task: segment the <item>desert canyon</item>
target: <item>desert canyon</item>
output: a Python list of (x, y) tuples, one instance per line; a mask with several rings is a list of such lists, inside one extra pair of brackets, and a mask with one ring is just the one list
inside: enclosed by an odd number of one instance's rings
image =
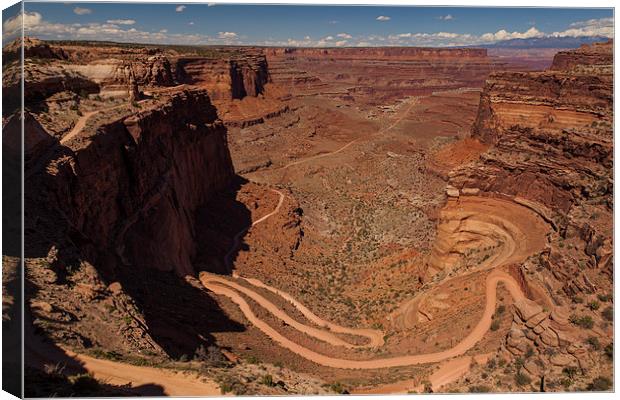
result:
[[(32, 396), (69, 395), (79, 388), (87, 393), (168, 395), (462, 392), (508, 392), (609, 390), (613, 373), (613, 42), (597, 43), (533, 59), (524, 56), (500, 57), (483, 48), (295, 48), (160, 46), (97, 42), (43, 41), (27, 36), (3, 48), (3, 162), (7, 171), (20, 164), (20, 53), (24, 45), (25, 206), (26, 394)], [(9, 243), (4, 255), (3, 320), (19, 322), (11, 291), (18, 273), (18, 243)], [(3, 179), (5, 187), (20, 184), (18, 175)]]

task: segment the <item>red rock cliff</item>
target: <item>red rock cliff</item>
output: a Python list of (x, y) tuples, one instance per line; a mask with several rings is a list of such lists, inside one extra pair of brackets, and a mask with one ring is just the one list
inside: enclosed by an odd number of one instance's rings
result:
[(607, 43), (595, 43), (591, 45), (584, 44), (579, 49), (568, 51), (564, 51), (557, 53), (554, 57), (550, 70), (569, 70), (576, 67), (592, 66), (593, 65), (613, 65), (613, 40), (610, 39)]
[(371, 47), (367, 48), (268, 48), (264, 50), (266, 55), (284, 55), (288, 54), (298, 56), (315, 57), (354, 58), (367, 59), (375, 57), (384, 58), (410, 59), (455, 58), (486, 58), (487, 54), (487, 49), (457, 49), (435, 48), (413, 47), (388, 47), (378, 48)]
[[(518, 196), (543, 205), (564, 217), (575, 203), (598, 199), (611, 208), (613, 149), (613, 78), (611, 64), (592, 64), (590, 57), (582, 64), (583, 49), (562, 54), (562, 63), (567, 69), (533, 73), (494, 73), (488, 79), (481, 97), (478, 115), (471, 134), (493, 146), (474, 167), (468, 167), (453, 173), (452, 181), (458, 187), (477, 187), (485, 191)], [(599, 62), (610, 62), (611, 46), (594, 46), (600, 54)], [(554, 68), (559, 68), (559, 61)]]
[(247, 96), (255, 97), (264, 92), (264, 85), (270, 81), (269, 71), (265, 55), (256, 55), (248, 54), (229, 58), (222, 58), (214, 59), (202, 57), (182, 57), (178, 59), (175, 68), (178, 82), (194, 84), (206, 88), (213, 99), (241, 99)]
[(205, 90), (188, 90), (174, 95), (165, 103), (134, 115), (100, 126), (92, 136), (79, 138), (69, 143), (70, 153), (51, 162), (53, 174), (44, 179), (44, 185), (49, 188), (47, 205), (58, 209), (67, 221), (69, 236), (81, 238), (79, 248), (109, 267), (119, 264), (140, 265), (183, 275), (193, 273), (191, 259), (195, 252), (194, 233), (194, 212), (216, 192), (229, 185), (234, 175), (233, 167), (227, 147), (226, 132)]

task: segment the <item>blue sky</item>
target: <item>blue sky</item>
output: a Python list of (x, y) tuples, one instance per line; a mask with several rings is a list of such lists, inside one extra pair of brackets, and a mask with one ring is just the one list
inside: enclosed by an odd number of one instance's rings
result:
[[(505, 39), (550, 36), (613, 35), (613, 11), (609, 9), (487, 8), (355, 6), (299, 6), (171, 4), (51, 3), (26, 3), (24, 19), (26, 34), (44, 39), (68, 39), (109, 40), (131, 42), (199, 44), (237, 44), (311, 46), (367, 46), (371, 45), (444, 46), (490, 43)], [(3, 17), (3, 31), (7, 36), (16, 22)]]

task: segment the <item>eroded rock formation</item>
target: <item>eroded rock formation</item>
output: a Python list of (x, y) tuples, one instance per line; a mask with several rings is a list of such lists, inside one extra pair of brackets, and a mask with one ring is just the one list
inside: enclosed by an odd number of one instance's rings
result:
[(195, 252), (194, 233), (194, 212), (215, 193), (230, 184), (234, 174), (226, 143), (226, 132), (204, 90), (190, 90), (173, 94), (167, 102), (129, 117), (124, 117), (97, 127), (95, 131), (70, 140), (63, 149), (63, 156), (50, 161), (48, 169), (53, 175), (42, 178), (48, 190), (47, 207), (56, 207), (65, 217), (63, 223), (87, 242), (81, 247), (93, 259), (102, 260), (119, 256), (123, 263), (176, 272), (180, 275), (193, 274), (191, 258)]

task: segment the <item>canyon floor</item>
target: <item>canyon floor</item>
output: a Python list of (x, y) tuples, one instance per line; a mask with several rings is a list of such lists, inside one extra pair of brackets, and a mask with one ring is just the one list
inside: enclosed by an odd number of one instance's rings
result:
[[(458, 392), (609, 391), (613, 385), (612, 174), (610, 43), (539, 56), (534, 63), (516, 55), (507, 62), (479, 49), (299, 49), (148, 47), (85, 43), (48, 43), (28, 38), (26, 91), (31, 90), (24, 122), (31, 130), (26, 142), (26, 363), (30, 371), (25, 383), (33, 395), (98, 393), (168, 395)], [(3, 293), (9, 293), (17, 278), (15, 254), (4, 255)], [(3, 115), (5, 149), (15, 148), (16, 114)], [(13, 298), (3, 296), (3, 330), (17, 320)], [(4, 75), (15, 73), (11, 45), (5, 49)], [(12, 91), (11, 79), (3, 79), (4, 90)]]

